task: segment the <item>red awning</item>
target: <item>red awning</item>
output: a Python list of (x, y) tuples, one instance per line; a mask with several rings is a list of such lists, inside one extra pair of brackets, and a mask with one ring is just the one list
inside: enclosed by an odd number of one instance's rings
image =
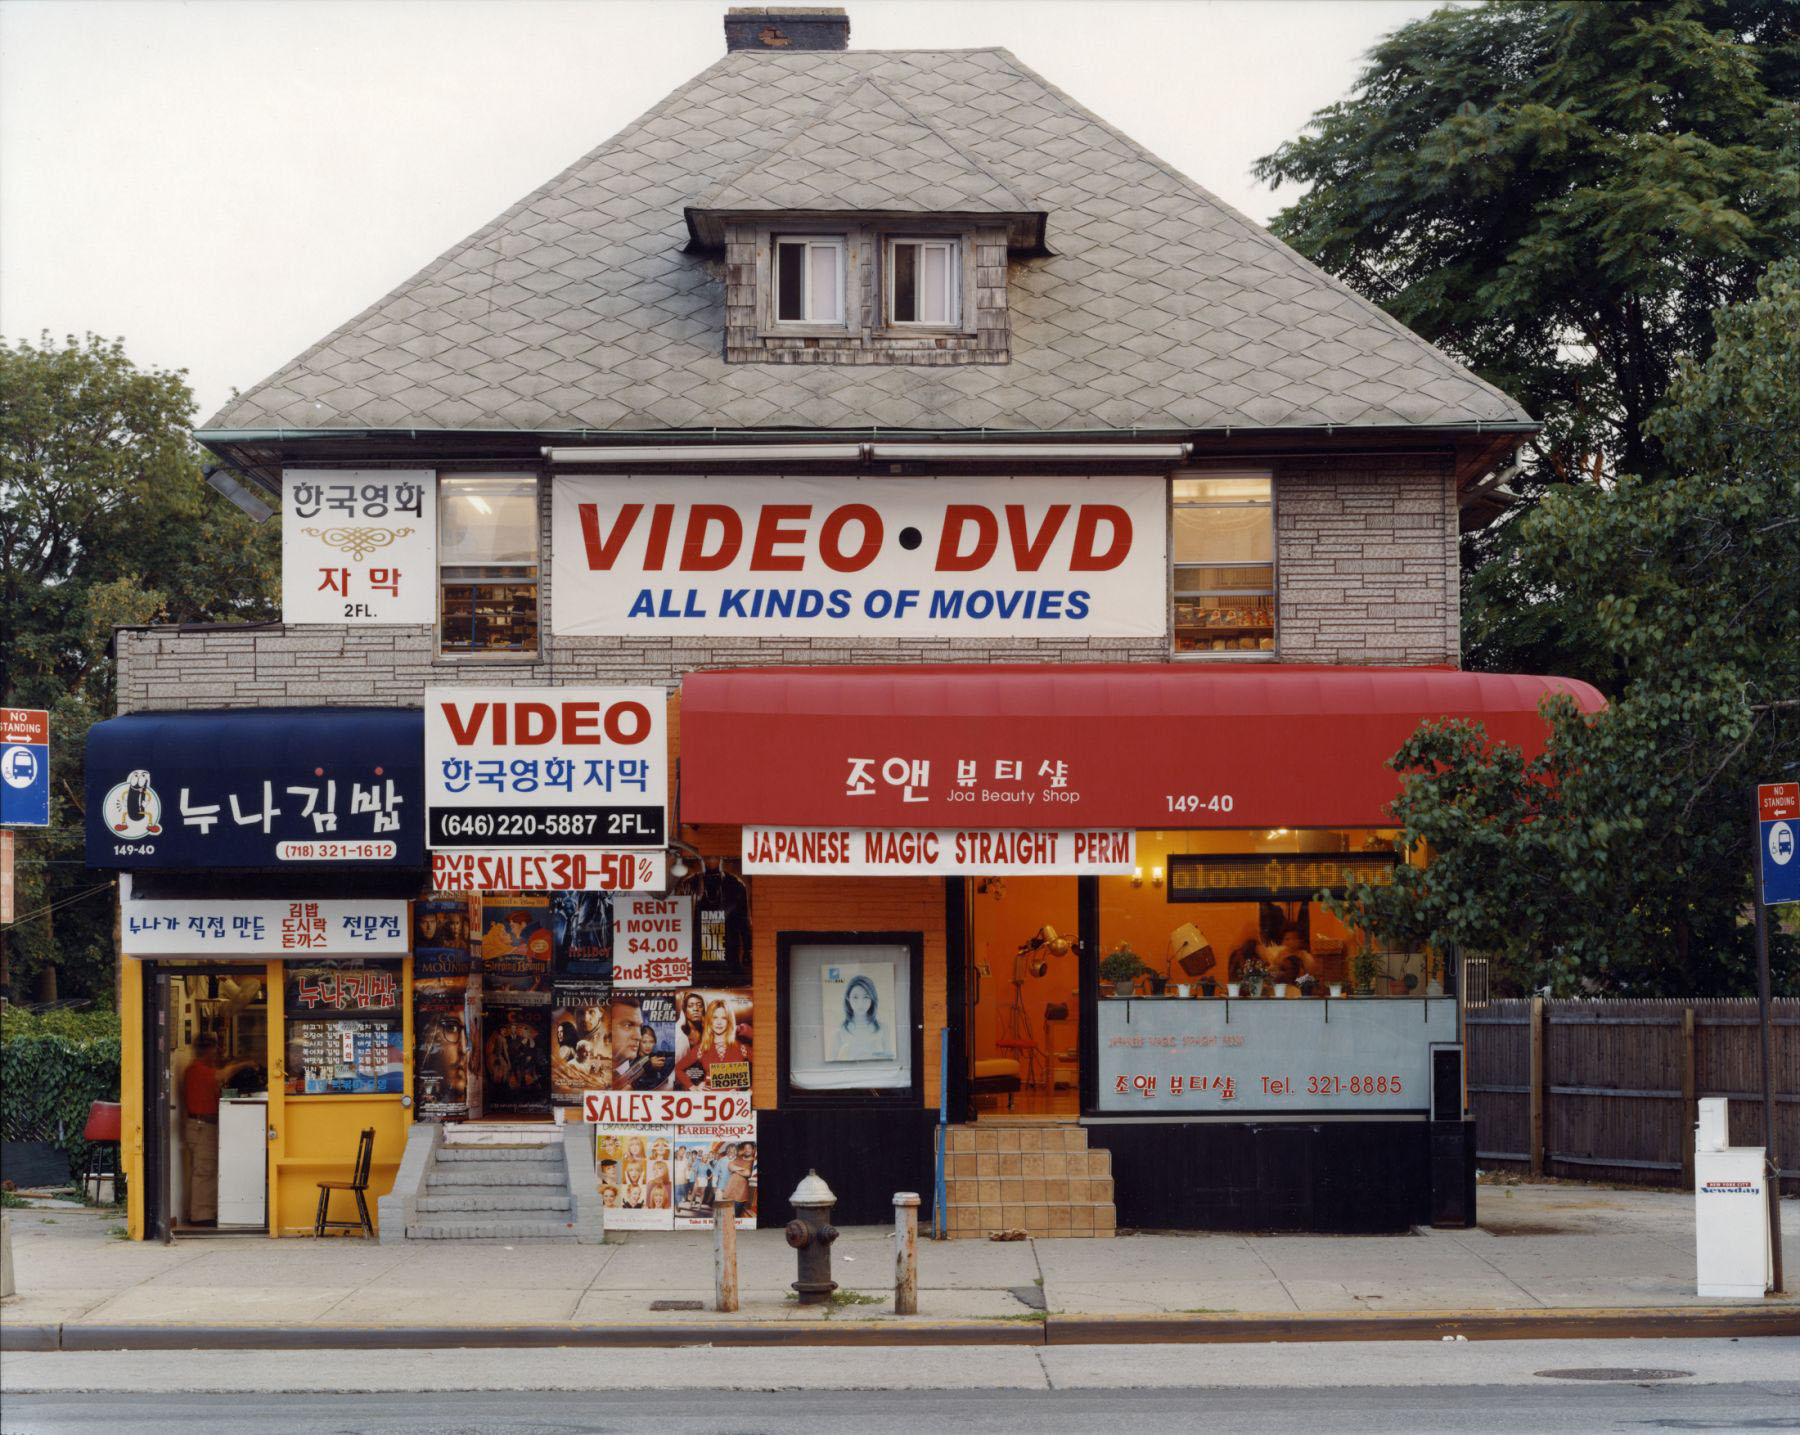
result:
[(1594, 687), (1564, 678), (1470, 673), (1443, 668), (1170, 665), (754, 669), (698, 672), (684, 678), (681, 707), (681, 821), (691, 823), (950, 828), (1055, 827), (1146, 828), (1382, 825), (1399, 782), (1385, 764), (1423, 718), (1478, 719), (1490, 735), (1538, 753), (1548, 733), (1537, 707), (1546, 696), (1567, 692), (1585, 712), (1605, 705)]

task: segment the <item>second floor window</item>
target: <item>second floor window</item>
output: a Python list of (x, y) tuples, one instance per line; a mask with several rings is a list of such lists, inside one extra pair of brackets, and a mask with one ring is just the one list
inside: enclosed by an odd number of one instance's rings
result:
[(844, 319), (845, 239), (835, 236), (779, 237), (775, 244), (775, 318), (780, 323), (842, 324)]
[(534, 475), (443, 475), (439, 490), (440, 651), (445, 654), (479, 655), (536, 654), (539, 640), (539, 554), (538, 485)]
[(1179, 654), (1238, 656), (1253, 652), (1271, 653), (1275, 647), (1275, 584), (1272, 485), (1270, 474), (1179, 474), (1172, 480), (1172, 622), (1174, 651)]
[(887, 284), (890, 323), (951, 326), (957, 322), (961, 279), (956, 240), (896, 239), (889, 242)]

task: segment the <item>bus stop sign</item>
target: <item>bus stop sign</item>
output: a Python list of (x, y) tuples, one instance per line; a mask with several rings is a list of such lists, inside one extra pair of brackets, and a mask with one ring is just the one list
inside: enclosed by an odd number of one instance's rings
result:
[(0, 708), (0, 825), (20, 827), (47, 827), (49, 823), (49, 716), (46, 710)]
[(1800, 783), (1760, 784), (1757, 791), (1761, 884), (1761, 895), (1764, 905), (1800, 901)]

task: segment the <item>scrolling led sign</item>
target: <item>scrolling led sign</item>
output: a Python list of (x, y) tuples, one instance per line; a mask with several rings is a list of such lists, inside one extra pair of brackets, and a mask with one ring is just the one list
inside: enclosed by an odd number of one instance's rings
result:
[(1361, 881), (1373, 886), (1392, 886), (1398, 858), (1395, 854), (1267, 854), (1219, 855), (1169, 854), (1168, 901), (1191, 902), (1269, 898), (1307, 898), (1320, 891), (1340, 892)]

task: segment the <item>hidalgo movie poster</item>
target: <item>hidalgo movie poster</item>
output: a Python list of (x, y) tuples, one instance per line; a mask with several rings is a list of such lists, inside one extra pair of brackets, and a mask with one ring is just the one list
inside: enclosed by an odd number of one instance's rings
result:
[(557, 1105), (579, 1104), (587, 1090), (611, 1090), (613, 1067), (609, 1017), (610, 987), (604, 982), (557, 982), (551, 1009), (552, 1073), (552, 1097)]

